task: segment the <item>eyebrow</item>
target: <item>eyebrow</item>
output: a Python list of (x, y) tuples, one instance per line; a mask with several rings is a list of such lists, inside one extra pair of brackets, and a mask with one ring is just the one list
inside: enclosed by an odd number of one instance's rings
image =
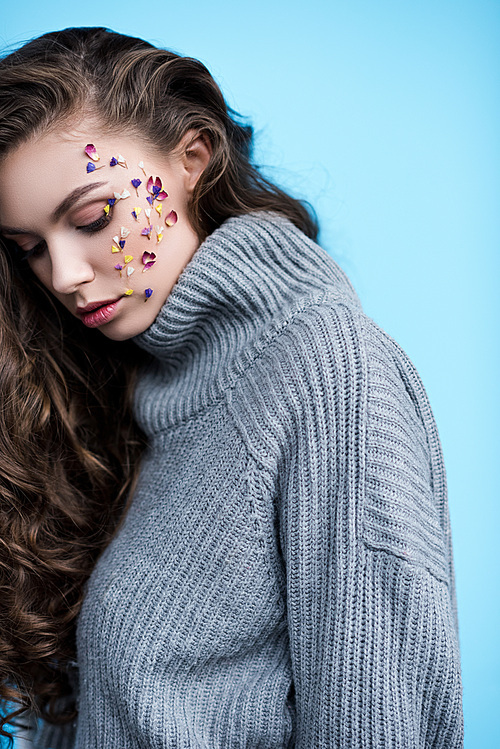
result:
[[(87, 184), (76, 188), (67, 196), (62, 200), (60, 204), (56, 207), (51, 216), (51, 221), (55, 223), (66, 213), (68, 212), (73, 205), (95, 189), (96, 189), (109, 183), (101, 181), (90, 184)], [(5, 234), (30, 234), (33, 233), (24, 229), (10, 227), (0, 226), (0, 231)]]

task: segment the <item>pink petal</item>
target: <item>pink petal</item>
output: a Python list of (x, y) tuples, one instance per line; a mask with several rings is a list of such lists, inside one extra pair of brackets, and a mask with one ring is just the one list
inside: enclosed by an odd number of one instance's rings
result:
[(166, 191), (162, 191), (157, 194), (156, 199), (161, 201), (168, 197), (168, 193), (164, 192)]
[(165, 220), (165, 224), (169, 227), (175, 225), (178, 219), (177, 213), (173, 210), (166, 216)]
[(150, 176), (147, 183), (147, 189), (151, 194), (153, 183), (153, 178), (154, 177)]
[(149, 262), (154, 262), (156, 259), (156, 254), (153, 252), (149, 252), (145, 251), (142, 256), (142, 260), (143, 264), (145, 264)]
[(94, 161), (98, 161), (100, 157), (97, 153), (95, 146), (92, 144), (87, 144), (87, 145), (84, 150), (88, 157)]

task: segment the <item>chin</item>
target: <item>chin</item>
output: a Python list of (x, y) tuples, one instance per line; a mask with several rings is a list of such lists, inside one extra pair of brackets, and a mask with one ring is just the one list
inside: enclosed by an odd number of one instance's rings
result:
[(99, 328), (100, 333), (109, 339), (116, 341), (123, 341), (128, 340), (138, 335), (146, 330), (150, 325), (152, 321), (149, 321), (143, 325), (139, 324), (131, 326), (115, 325), (111, 323), (104, 325)]

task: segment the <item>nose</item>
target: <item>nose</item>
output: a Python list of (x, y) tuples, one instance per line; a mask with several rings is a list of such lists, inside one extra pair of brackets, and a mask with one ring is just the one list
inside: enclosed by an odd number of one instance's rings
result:
[(75, 292), (82, 284), (94, 281), (95, 275), (92, 265), (86, 257), (77, 242), (60, 241), (54, 240), (49, 246), (49, 252), (51, 264), (51, 281), (54, 291), (61, 294), (70, 294)]

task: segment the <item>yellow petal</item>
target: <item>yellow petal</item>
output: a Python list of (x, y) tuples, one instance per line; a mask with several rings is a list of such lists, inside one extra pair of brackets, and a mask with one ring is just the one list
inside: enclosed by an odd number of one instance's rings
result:
[(121, 252), (121, 250), (120, 248), (115, 246), (116, 245), (112, 245), (112, 247), (111, 252), (114, 253), (112, 254)]
[(125, 291), (125, 295), (128, 296), (132, 295), (133, 294), (133, 290), (132, 289), (128, 289)]
[(155, 209), (160, 217), (162, 214), (162, 204), (160, 203), (155, 206)]
[(124, 258), (124, 259), (125, 265), (133, 260), (133, 256), (129, 255), (125, 255)]

